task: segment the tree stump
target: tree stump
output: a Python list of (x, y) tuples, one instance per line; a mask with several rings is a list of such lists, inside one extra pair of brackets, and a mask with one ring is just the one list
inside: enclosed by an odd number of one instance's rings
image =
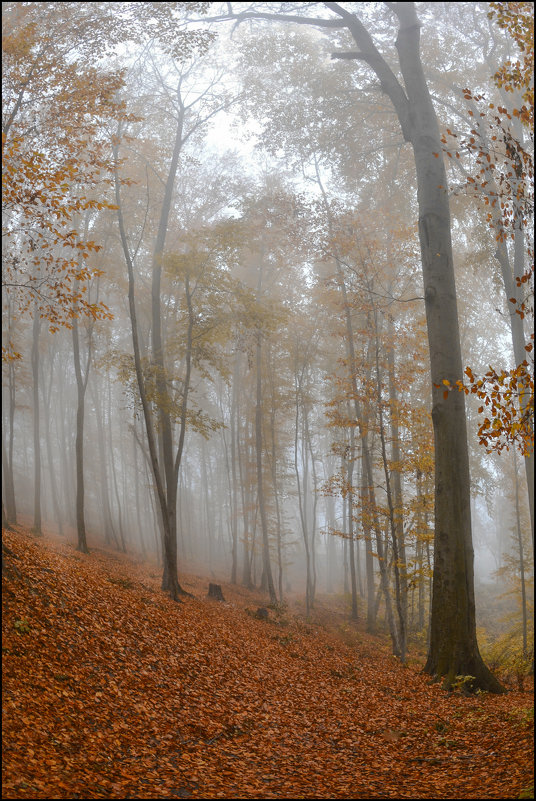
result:
[(220, 601), (224, 601), (224, 598), (222, 592), (221, 586), (213, 583), (209, 583), (208, 593), (208, 597)]
[(266, 621), (269, 619), (269, 614), (267, 609), (263, 607), (259, 607), (256, 612), (255, 617), (258, 619)]

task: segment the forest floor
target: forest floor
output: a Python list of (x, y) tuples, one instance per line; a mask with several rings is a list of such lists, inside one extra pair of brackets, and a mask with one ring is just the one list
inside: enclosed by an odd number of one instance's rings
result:
[(161, 592), (159, 569), (101, 546), (85, 556), (50, 531), (37, 540), (24, 526), (2, 535), (7, 550), (2, 580), (3, 628), (3, 798), (254, 798), (258, 799), (287, 798), (462, 798), (517, 798), (533, 781), (533, 686), (498, 696), (449, 694), (422, 673), (422, 660), (413, 657), (404, 668), (391, 655), (387, 639), (365, 634), (361, 623), (351, 627), (343, 607), (328, 609), (330, 595), (322, 597), (317, 614), (309, 622), (285, 609), (270, 609), (268, 621), (255, 618), (257, 607), (267, 605), (265, 596), (222, 582), (224, 603), (207, 598), (208, 578), (181, 574), (181, 583), (194, 596), (177, 605)]

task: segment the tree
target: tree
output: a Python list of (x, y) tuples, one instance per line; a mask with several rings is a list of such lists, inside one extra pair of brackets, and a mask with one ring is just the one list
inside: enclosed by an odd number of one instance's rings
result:
[(75, 216), (89, 208), (106, 208), (110, 204), (103, 194), (95, 196), (110, 180), (111, 152), (103, 126), (123, 115), (122, 106), (113, 99), (123, 80), (121, 72), (108, 72), (88, 65), (87, 56), (99, 53), (113, 28), (110, 18), (90, 8), (81, 13), (77, 3), (49, 3), (46, 7), (39, 3), (6, 3), (3, 12), (2, 138), (3, 172), (2, 200), (4, 249), (2, 287), (19, 315), (35, 304), (39, 315), (47, 320), (52, 331), (71, 322), (74, 303), (80, 314), (106, 318), (110, 313), (105, 304), (93, 304), (85, 298), (85, 282), (93, 273), (85, 259), (100, 246), (76, 230)]
[(337, 51), (332, 57), (362, 61), (373, 72), (395, 109), (404, 139), (413, 148), (418, 188), (419, 226), (429, 346), (433, 401), (432, 415), (435, 439), (435, 553), (430, 647), (425, 670), (435, 676), (444, 677), (445, 686), (452, 686), (457, 675), (472, 675), (472, 687), (501, 692), (502, 688), (483, 663), (479, 652), (476, 635), (470, 503), (470, 485), (464, 399), (459, 393), (443, 393), (440, 382), (444, 379), (454, 382), (462, 378), (462, 367), (453, 264), (446, 173), (440, 154), (441, 146), (439, 127), (420, 56), (420, 23), (413, 3), (385, 3), (397, 20), (398, 33), (395, 45), (404, 86), (399, 81), (359, 16), (337, 3), (327, 2), (322, 5), (332, 15), (315, 17), (300, 13), (263, 11), (246, 8), (235, 14), (230, 3), (228, 13), (214, 19), (231, 19), (239, 22), (251, 19), (302, 24), (349, 33), (358, 47), (358, 51)]
[[(183, 54), (175, 53), (180, 63), (174, 63), (172, 79), (175, 83), (174, 100), (171, 107), (175, 125), (172, 152), (169, 157), (152, 256), (151, 317), (153, 374), (155, 386), (156, 411), (158, 422), (157, 428), (151, 411), (146, 378), (142, 367), (134, 289), (134, 270), (133, 257), (129, 243), (121, 203), (119, 174), (115, 172), (115, 187), (120, 235), (129, 278), (129, 302), (136, 374), (148, 441), (151, 464), (156, 484), (163, 528), (164, 568), (162, 585), (176, 601), (184, 591), (177, 580), (177, 484), (184, 443), (191, 364), (191, 340), (194, 321), (190, 275), (186, 272), (184, 280), (184, 289), (188, 315), (186, 372), (184, 376), (180, 417), (181, 425), (176, 451), (174, 451), (172, 418), (165, 350), (162, 333), (162, 304), (161, 281), (165, 248), (179, 159), (185, 143), (221, 108), (220, 104), (213, 105), (213, 81), (204, 91), (196, 92), (193, 100), (187, 103), (183, 97), (185, 81), (193, 74), (193, 64), (186, 68), (183, 63), (192, 52), (186, 48)], [(192, 31), (193, 50), (205, 51), (213, 37), (206, 31), (202, 36)], [(119, 138), (115, 137), (114, 149), (116, 165), (119, 165)], [(163, 91), (167, 95), (167, 88), (156, 67), (157, 75)], [(203, 11), (204, 4), (196, 4), (194, 11)], [(162, 452), (157, 454), (157, 444)]]

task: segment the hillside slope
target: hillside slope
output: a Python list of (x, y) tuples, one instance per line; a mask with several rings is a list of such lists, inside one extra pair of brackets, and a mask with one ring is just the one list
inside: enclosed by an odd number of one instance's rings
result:
[(158, 571), (103, 548), (85, 556), (57, 538), (36, 539), (20, 526), (2, 537), (9, 551), (3, 582), (3, 798), (515, 798), (532, 780), (532, 694), (511, 691), (507, 696), (448, 696), (438, 685), (430, 685), (417, 664), (401, 667), (381, 642), (358, 632), (351, 646), (322, 628), (270, 610), (269, 621), (256, 620), (253, 613), (262, 602), (260, 595), (223, 584), (225, 604), (206, 598), (208, 580), (184, 575), (180, 580), (194, 596), (177, 605), (160, 592)]

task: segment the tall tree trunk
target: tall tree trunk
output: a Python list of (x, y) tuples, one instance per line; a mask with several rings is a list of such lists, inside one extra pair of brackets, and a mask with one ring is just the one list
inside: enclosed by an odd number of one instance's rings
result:
[(347, 462), (347, 500), (349, 557), (350, 569), (351, 593), (352, 602), (351, 607), (351, 620), (358, 620), (356, 570), (354, 552), (354, 509), (353, 474), (355, 461), (355, 438), (354, 427), (350, 426), (350, 447)]
[[(306, 467), (307, 463), (307, 451), (304, 452), (305, 444), (302, 436), (301, 451), (302, 455), (301, 462), (302, 475), (300, 472), (300, 467), (298, 457), (299, 449), (300, 408), (301, 382), (296, 374), (295, 381), (295, 414), (294, 437), (294, 471), (295, 469), (299, 513), (306, 560), (306, 616), (309, 617), (311, 609), (311, 560), (307, 513), (307, 496), (306, 498), (308, 476)], [(302, 418), (305, 413), (302, 397), (301, 411), (302, 409)]]
[(46, 415), (45, 424), (45, 439), (53, 505), (59, 535), (63, 538), (63, 518), (60, 504), (57, 484), (56, 471), (54, 463), (50, 431), (51, 419), (51, 401), (52, 389), (54, 382), (54, 355), (52, 355), (50, 365), (50, 377), (47, 391), (45, 394), (45, 387), (44, 372), (42, 369), (41, 379), (43, 398), (43, 404)]
[[(317, 571), (316, 568), (316, 546), (317, 516), (318, 492), (318, 483), (315, 460), (311, 436), (309, 426), (308, 406), (306, 405), (306, 413), (304, 417), (304, 442), (311, 461), (312, 491), (311, 538), (311, 604), (314, 605), (316, 590)], [(359, 566), (359, 559), (358, 544), (356, 539), (357, 557), (356, 561)]]
[[(141, 358), (135, 298), (135, 288), (134, 269), (127, 239), (122, 210), (118, 175), (115, 171), (114, 181), (120, 236), (128, 274), (128, 295), (134, 358), (136, 376), (144, 418), (149, 451), (150, 464), (155, 482), (160, 516), (162, 527), (162, 537), (164, 548), (164, 577), (167, 570), (172, 576), (169, 587), (170, 595), (174, 600), (179, 601), (179, 590), (178, 579), (173, 569), (173, 555), (171, 551), (171, 540), (175, 538), (175, 532), (171, 526), (170, 515), (163, 478), (158, 460), (157, 447), (154, 424), (149, 403), (147, 396)], [(114, 149), (114, 160), (119, 161), (117, 145)]]
[(132, 451), (135, 488), (135, 501), (136, 519), (140, 549), (143, 557), (145, 558), (147, 554), (145, 541), (143, 532), (144, 528), (142, 524), (141, 516), (140, 497), (140, 472), (138, 464), (138, 459), (137, 452), (138, 452), (135, 434), (133, 431), (132, 440)]
[(519, 488), (517, 460), (515, 449), (513, 454), (514, 466), (514, 481), (515, 503), (516, 525), (516, 535), (519, 554), (519, 564), (521, 592), (522, 618), (522, 631), (523, 655), (527, 656), (527, 605), (525, 575), (525, 567), (523, 543), (521, 528), (520, 517)]
[(117, 507), (117, 517), (120, 545), (122, 551), (126, 554), (126, 548), (124, 536), (122, 517), (121, 502), (119, 493), (113, 443), (112, 408), (112, 403), (111, 382), (108, 382), (108, 407), (107, 411), (109, 447), (108, 449), (110, 464), (110, 473), (112, 480)]
[(391, 473), (387, 458), (383, 409), (382, 384), (379, 360), (379, 335), (377, 313), (375, 308), (374, 315), (376, 384), (378, 407), (379, 430), (383, 468), (384, 468), (385, 484), (388, 508), (388, 517), (393, 553), (393, 568), (395, 587), (395, 597), (398, 616), (398, 641), (399, 655), (403, 664), (406, 660), (407, 618), (407, 595), (405, 605), (403, 605), (400, 572), (401, 574), (401, 561), (399, 551), (400, 536), (395, 516), (395, 509), (391, 484)]
[(435, 447), (435, 546), (430, 646), (425, 671), (443, 678), (446, 686), (451, 686), (458, 675), (473, 675), (472, 688), (501, 692), (503, 688), (484, 664), (479, 652), (476, 636), (473, 563), (474, 559), (471, 530), (470, 483), (464, 394), (457, 392), (443, 394), (443, 380), (447, 379), (453, 384), (463, 376), (452, 250), (446, 170), (443, 163), (439, 128), (420, 59), (420, 25), (412, 3), (401, 3), (396, 6), (400, 24), (397, 45), (400, 64), (406, 87), (408, 103), (404, 110), (397, 108), (402, 127), (410, 128), (404, 133), (413, 146), (418, 186), (419, 226), (431, 371), (433, 406), (432, 413)]
[(85, 521), (84, 498), (85, 491), (84, 482), (84, 428), (85, 396), (90, 367), (91, 351), (91, 331), (88, 335), (88, 349), (85, 373), (83, 375), (80, 359), (78, 320), (74, 316), (72, 328), (73, 350), (77, 390), (76, 440), (76, 512), (77, 534), (78, 541), (77, 550), (87, 554), (89, 550), (87, 544)]
[(367, 615), (366, 628), (368, 633), (375, 633), (376, 629), (376, 612), (374, 578), (374, 566), (372, 548), (372, 528), (370, 524), (370, 512), (368, 509), (368, 494), (367, 477), (365, 467), (365, 452), (368, 452), (368, 448), (367, 437), (364, 438), (365, 448), (362, 448), (361, 482), (360, 491), (361, 517), (365, 546), (365, 559), (367, 583)]
[(238, 429), (237, 412), (237, 401), (238, 385), (240, 373), (239, 368), (239, 351), (237, 350), (234, 360), (232, 392), (231, 398), (230, 419), (231, 455), (231, 520), (232, 542), (232, 552), (231, 583), (236, 584), (238, 571), (238, 495), (237, 472), (237, 433)]
[(95, 416), (97, 431), (97, 442), (99, 457), (99, 474), (101, 494), (102, 514), (105, 542), (109, 545), (112, 541), (116, 548), (120, 548), (112, 519), (108, 482), (108, 474), (106, 460), (106, 453), (104, 435), (104, 403), (101, 405), (98, 388), (93, 381), (91, 391), (95, 412)]
[(346, 11), (335, 3), (325, 3), (344, 19), (360, 50), (356, 57), (366, 61), (379, 78), (382, 89), (390, 98), (395, 108), (405, 140), (411, 143), (414, 154), (418, 188), (419, 226), (431, 371), (433, 406), (432, 412), (435, 446), (435, 551), (430, 646), (425, 671), (444, 680), (445, 686), (452, 686), (458, 674), (474, 676), (471, 688), (502, 692), (503, 688), (484, 664), (479, 652), (476, 636), (473, 560), (470, 507), (470, 484), (464, 394), (456, 392), (443, 394), (443, 379), (454, 383), (463, 377), (452, 251), (447, 182), (438, 123), (426, 81), (420, 56), (420, 25), (413, 2), (389, 4), (400, 22), (396, 44), (404, 89), (376, 47), (370, 35), (357, 16)]
[[(2, 462), (3, 480), (2, 484), (5, 498), (5, 513), (7, 521), (12, 524), (17, 524), (16, 500), (14, 479), (13, 460), (14, 436), (14, 421), (16, 405), (15, 361), (11, 358), (7, 363), (7, 385), (8, 401), (7, 405), (8, 413), (8, 426), (7, 447), (5, 447), (4, 438), (5, 428), (2, 424)], [(4, 315), (4, 322), (6, 329), (7, 337), (11, 338), (13, 320), (12, 305), (8, 297)], [(2, 388), (2, 395), (5, 384), (3, 381)], [(2, 409), (6, 408), (3, 402)]]
[(6, 449), (4, 441), (4, 429), (2, 426), (2, 455), (3, 485), (5, 496), (5, 511), (7, 521), (11, 524), (17, 524), (16, 502), (13, 467), (14, 425), (15, 403), (15, 371), (13, 362), (11, 360), (8, 365), (8, 395), (9, 399), (8, 410), (9, 427), (8, 430), (8, 443)]
[(3, 484), (5, 500), (5, 507), (4, 509), (6, 521), (10, 524), (16, 524), (16, 510), (14, 486), (13, 473), (10, 467), (4, 437), (2, 431), (2, 460)]
[(398, 17), (399, 29), (396, 44), (404, 86), (399, 81), (358, 16), (335, 2), (324, 2), (325, 6), (337, 15), (348, 30), (359, 48), (358, 52), (335, 53), (334, 57), (358, 59), (367, 63), (379, 79), (382, 91), (389, 96), (397, 114), (404, 139), (413, 146), (418, 190), (419, 226), (431, 371), (435, 449), (435, 553), (430, 645), (425, 671), (437, 677), (444, 677), (444, 686), (451, 687), (457, 675), (474, 675), (470, 688), (501, 692), (505, 690), (484, 664), (479, 652), (476, 635), (473, 552), (470, 509), (470, 484), (464, 395), (455, 391), (443, 396), (443, 379), (453, 384), (463, 378), (452, 251), (447, 181), (437, 119), (426, 81), (420, 55), (420, 24), (413, 2), (388, 3), (388, 8)]
[(270, 416), (271, 446), (271, 463), (272, 483), (274, 495), (276, 514), (276, 527), (277, 549), (278, 571), (278, 590), (280, 603), (283, 603), (283, 566), (282, 543), (282, 534), (281, 513), (277, 475), (277, 459), (276, 436), (276, 422), (275, 418), (276, 410), (276, 402), (272, 400)]
[(41, 467), (40, 434), (39, 395), (39, 346), (40, 316), (36, 302), (34, 308), (31, 360), (32, 369), (33, 426), (34, 462), (34, 524), (32, 530), (36, 536), (42, 536), (41, 505)]
[(173, 598), (177, 598), (181, 592), (178, 577), (176, 531), (176, 491), (173, 487), (174, 471), (172, 425), (169, 411), (170, 399), (168, 394), (164, 358), (164, 346), (162, 334), (161, 305), (161, 287), (162, 257), (164, 250), (178, 161), (183, 142), (184, 108), (181, 104), (175, 135), (174, 147), (168, 172), (160, 214), (159, 225), (155, 243), (152, 268), (152, 354), (156, 372), (156, 388), (158, 399), (158, 412), (162, 449), (162, 465), (167, 495), (167, 502), (162, 512), (167, 518), (164, 540), (164, 573), (161, 587), (168, 591)]
[(276, 605), (277, 599), (271, 568), (267, 517), (265, 504), (262, 457), (263, 448), (262, 427), (262, 414), (263, 410), (262, 397), (261, 347), (261, 331), (259, 330), (256, 337), (256, 401), (255, 424), (255, 437), (257, 472), (257, 482), (258, 502), (261, 521), (263, 565), (264, 572), (271, 603)]
[(242, 541), (243, 545), (242, 576), (241, 583), (250, 590), (253, 585), (251, 574), (250, 545), (250, 503), (248, 459), (247, 436), (247, 419), (245, 425), (246, 431), (244, 439), (244, 449), (241, 448), (240, 435), (240, 418), (238, 396), (237, 399), (237, 408), (236, 447), (238, 459), (239, 475), (241, 492), (242, 510), (243, 532)]
[(399, 411), (398, 394), (395, 370), (395, 335), (392, 317), (388, 314), (388, 335), (390, 340), (387, 354), (388, 366), (391, 442), (392, 479), (394, 524), (396, 533), (398, 552), (400, 589), (402, 613), (407, 622), (408, 589), (404, 526), (401, 464), (400, 440), (399, 431)]

